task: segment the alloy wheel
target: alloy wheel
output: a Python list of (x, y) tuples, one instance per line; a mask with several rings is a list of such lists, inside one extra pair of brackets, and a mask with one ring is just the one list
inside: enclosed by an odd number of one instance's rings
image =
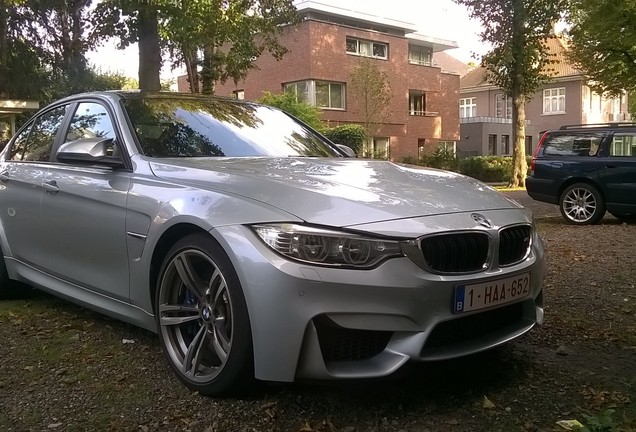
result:
[(570, 189), (563, 198), (562, 206), (565, 216), (574, 222), (579, 223), (584, 223), (590, 221), (597, 210), (597, 201), (593, 193), (589, 189), (582, 187)]
[(225, 277), (211, 257), (197, 249), (184, 249), (174, 256), (165, 269), (159, 288), (158, 319), (161, 334), (167, 353), (183, 378), (194, 383), (207, 383), (216, 378), (226, 365), (232, 345), (234, 322), (234, 312), (231, 295)]

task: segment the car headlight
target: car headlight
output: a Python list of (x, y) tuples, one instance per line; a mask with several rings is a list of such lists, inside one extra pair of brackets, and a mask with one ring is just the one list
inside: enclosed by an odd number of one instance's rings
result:
[(337, 267), (369, 268), (388, 258), (402, 256), (404, 255), (397, 241), (365, 237), (349, 233), (291, 224), (268, 224), (251, 226), (265, 244), (286, 257), (296, 260), (314, 264)]

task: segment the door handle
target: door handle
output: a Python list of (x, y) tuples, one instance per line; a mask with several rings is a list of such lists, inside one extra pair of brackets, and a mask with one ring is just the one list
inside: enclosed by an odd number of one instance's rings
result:
[(1, 182), (5, 182), (9, 180), (9, 175), (8, 171), (4, 171), (0, 172), (0, 180)]
[(43, 181), (42, 186), (47, 192), (53, 193), (57, 193), (59, 190), (59, 188), (56, 181), (54, 180), (46, 180), (48, 181)]
[(556, 168), (562, 168), (563, 164), (562, 162), (552, 162), (550, 165), (551, 167)]
[(615, 168), (618, 166), (614, 165), (605, 165), (605, 168), (612, 169), (610, 168)]

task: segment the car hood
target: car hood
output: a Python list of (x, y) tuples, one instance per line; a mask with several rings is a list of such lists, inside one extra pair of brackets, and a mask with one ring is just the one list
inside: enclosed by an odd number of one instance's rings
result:
[(490, 187), (472, 178), (446, 171), (372, 160), (344, 158), (180, 158), (155, 160), (150, 161), (152, 171), (158, 177), (202, 188), (238, 195), (276, 207), (310, 223), (334, 226), (349, 226), (373, 222), (462, 212), (517, 208), (521, 206)]

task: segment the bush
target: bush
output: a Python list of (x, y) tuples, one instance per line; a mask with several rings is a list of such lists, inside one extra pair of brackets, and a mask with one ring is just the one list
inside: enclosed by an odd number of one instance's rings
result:
[(512, 177), (512, 158), (503, 156), (477, 156), (463, 159), (460, 161), (459, 172), (466, 175), (480, 180), (486, 182), (506, 182)]
[(266, 91), (258, 101), (260, 103), (278, 108), (299, 119), (311, 127), (321, 132), (324, 126), (321, 120), (322, 111), (316, 107), (303, 102), (298, 102), (295, 95), (290, 92), (280, 94), (276, 94)]
[(333, 142), (336, 143), (346, 145), (355, 151), (358, 155), (362, 153), (362, 148), (365, 138), (365, 130), (361, 125), (355, 124), (346, 124), (324, 130), (323, 134)]
[(402, 159), (402, 163), (424, 166), (458, 172), (458, 161), (455, 155), (452, 151), (441, 148), (437, 148), (433, 152), (420, 156), (419, 159), (411, 155), (404, 156)]
[[(501, 183), (508, 182), (512, 176), (512, 157), (508, 156), (475, 156), (457, 160), (454, 156), (452, 152), (441, 149), (437, 149), (432, 153), (422, 156), (419, 160), (413, 156), (405, 156), (402, 160), (403, 163), (413, 164), (454, 171), (477, 179), (484, 182)], [(529, 155), (526, 159), (528, 166), (528, 175), (529, 175), (531, 160), (533, 158)]]

